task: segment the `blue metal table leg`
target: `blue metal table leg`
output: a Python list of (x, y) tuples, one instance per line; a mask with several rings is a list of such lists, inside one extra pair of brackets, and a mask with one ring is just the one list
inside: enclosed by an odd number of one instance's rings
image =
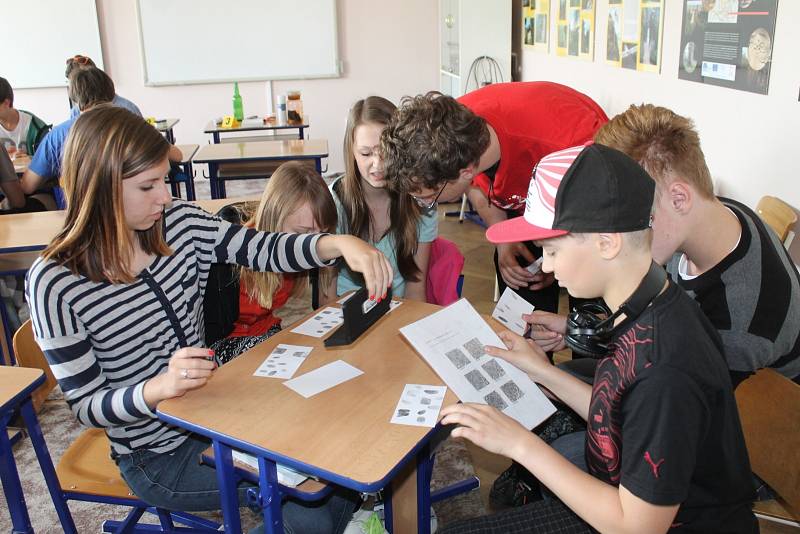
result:
[(231, 534), (238, 534), (242, 532), (239, 510), (238, 494), (236, 488), (236, 480), (232, 460), (232, 453), (230, 447), (214, 439), (213, 445), (217, 478), (219, 485), (225, 532)]
[(184, 166), (184, 171), (186, 175), (187, 179), (186, 184), (187, 200), (192, 201), (196, 200), (196, 198), (193, 180), (194, 180), (193, 168), (191, 162), (187, 162)]
[(211, 198), (214, 199), (223, 198), (219, 196), (218, 187), (218, 165), (212, 162), (208, 163), (209, 175), (210, 188)]
[(430, 534), (430, 522), (431, 518), (430, 513), (431, 502), (430, 495), (430, 485), (433, 463), (430, 453), (430, 449), (427, 444), (417, 453), (416, 462), (417, 492), (417, 508), (418, 530), (418, 534)]
[(265, 532), (267, 533), (280, 534), (284, 532), (283, 527), (281, 503), (281, 497), (277, 477), (276, 463), (259, 456), (259, 476), (260, 502), (263, 513)]
[(317, 173), (321, 174), (322, 171), (321, 158), (315, 158), (315, 168)]
[(393, 534), (393, 517), (392, 498), (391, 483), (381, 490), (383, 498), (384, 508), (384, 520), (385, 528), (389, 534)]
[(0, 415), (0, 478), (11, 517), (13, 533), (33, 533), (21, 484), (13, 455), (12, 447), (7, 434), (7, 429), (12, 413)]
[(23, 403), (21, 407), (21, 413), (29, 433), (31, 441), (60, 521), (65, 534), (78, 533), (60, 487), (59, 481), (34, 410), (30, 396)]
[(213, 140), (213, 144), (219, 144), (220, 142), (220, 137), (219, 132), (213, 132), (212, 135)]
[(2, 325), (5, 338), (6, 345), (8, 349), (8, 358), (7, 360), (0, 349), (0, 364), (16, 365), (16, 361), (13, 346), (13, 333), (11, 327), (5, 300), (0, 296), (0, 320), (2, 321)]

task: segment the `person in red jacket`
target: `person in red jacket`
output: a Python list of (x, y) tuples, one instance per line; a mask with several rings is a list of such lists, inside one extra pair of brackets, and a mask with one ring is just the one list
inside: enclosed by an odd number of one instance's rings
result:
[[(257, 208), (253, 214), (245, 213), (245, 217), (248, 221), (245, 225), (263, 231), (275, 231), (297, 233), (322, 232), (334, 233), (336, 229), (337, 213), (333, 199), (325, 183), (315, 169), (298, 161), (284, 163), (274, 172), (267, 185)], [(287, 274), (268, 272), (257, 272), (243, 268), (239, 271), (239, 315), (230, 334), (212, 345), (218, 363), (225, 363), (281, 330), (281, 319), (273, 313), (286, 304), (290, 296), (301, 296), (308, 286), (309, 271)], [(322, 278), (332, 276), (323, 268), (319, 273)], [(328, 287), (321, 281), (320, 288)]]
[[(589, 142), (598, 128), (608, 121), (606, 114), (591, 98), (566, 86), (549, 82), (514, 82), (489, 85), (456, 99), (434, 92), (404, 99), (382, 136), (382, 146), (388, 180), (396, 189), (410, 194), (421, 201), (454, 200), (467, 191), (474, 207), (488, 226), (523, 213), (528, 184), (534, 167), (543, 156), (558, 150)], [(552, 275), (531, 273), (524, 268), (541, 256), (541, 250), (529, 242), (497, 245), (495, 260), (501, 292), (507, 284), (539, 309), (557, 311), (558, 288), (554, 285)]]

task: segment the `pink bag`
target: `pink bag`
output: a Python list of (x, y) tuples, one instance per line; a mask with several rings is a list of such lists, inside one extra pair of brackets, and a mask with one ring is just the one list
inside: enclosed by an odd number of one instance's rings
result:
[(444, 306), (452, 303), (459, 299), (459, 281), (464, 263), (464, 257), (456, 245), (447, 239), (437, 237), (431, 244), (431, 250), (426, 283), (426, 298), (427, 302)]

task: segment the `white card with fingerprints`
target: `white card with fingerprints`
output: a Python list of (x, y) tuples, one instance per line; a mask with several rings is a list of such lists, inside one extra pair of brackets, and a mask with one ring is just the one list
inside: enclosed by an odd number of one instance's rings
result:
[(288, 379), (292, 377), (306, 358), (312, 351), (313, 347), (302, 346), (283, 344), (278, 344), (260, 366), (256, 370), (253, 375), (256, 376), (281, 379)]
[(494, 309), (491, 316), (503, 324), (510, 330), (520, 335), (524, 335), (528, 325), (522, 318), (522, 314), (529, 314), (533, 312), (534, 306), (525, 300), (510, 288), (506, 288)]
[(340, 308), (326, 307), (298, 326), (291, 330), (291, 332), (319, 338), (324, 336), (332, 330), (343, 323), (343, 313)]
[(463, 299), (400, 329), (403, 335), (461, 401), (491, 405), (521, 423), (525, 428), (532, 429), (555, 412), (555, 408), (534, 382), (522, 371), (504, 360), (490, 356), (484, 350), (485, 346), (505, 347), (502, 340), (467, 300)]
[(414, 384), (406, 384), (390, 422), (394, 424), (429, 427), (434, 427), (437, 422), (447, 388), (446, 386), (438, 386)]

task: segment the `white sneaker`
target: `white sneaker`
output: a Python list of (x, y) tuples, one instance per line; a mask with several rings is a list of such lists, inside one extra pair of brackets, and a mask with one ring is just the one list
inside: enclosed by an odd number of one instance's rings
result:
[[(383, 525), (383, 521), (375, 511), (359, 509), (354, 514), (343, 533), (344, 534), (382, 534), (387, 533)], [(435, 533), (438, 527), (438, 521), (433, 507), (431, 507), (430, 526), (430, 530), (431, 534)], [(369, 520), (375, 515), (375, 519)]]
[(354, 514), (344, 531), (343, 534), (384, 534), (387, 532), (384, 527), (383, 523), (375, 512), (371, 510), (359, 509)]

